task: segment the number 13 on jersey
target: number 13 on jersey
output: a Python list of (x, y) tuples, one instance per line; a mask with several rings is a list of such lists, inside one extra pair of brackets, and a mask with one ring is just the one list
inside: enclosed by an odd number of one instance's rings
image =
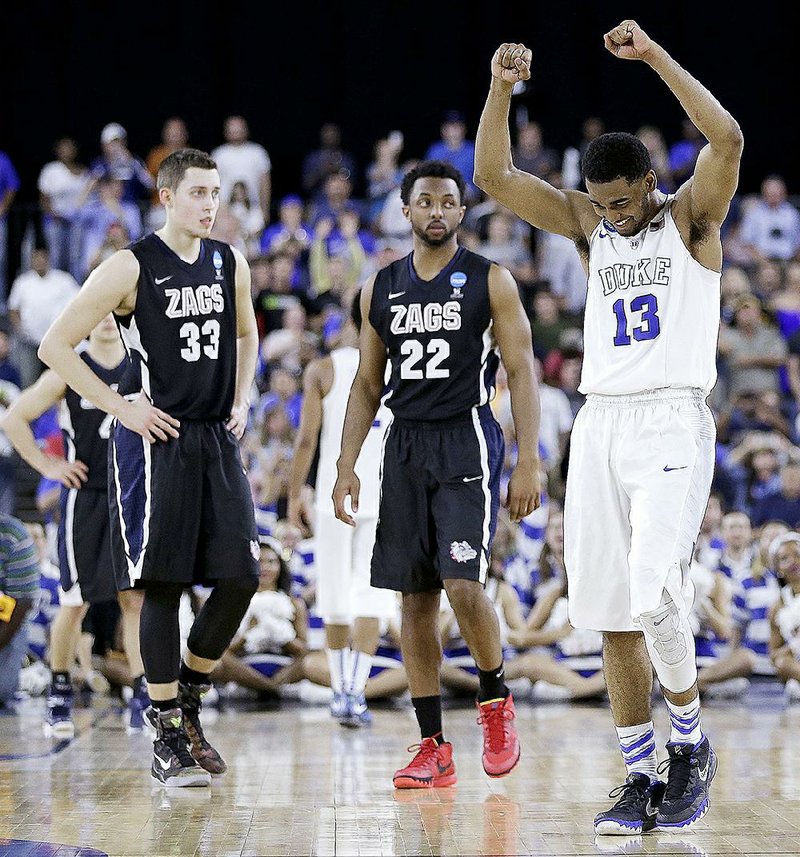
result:
[(658, 315), (658, 304), (657, 297), (652, 294), (637, 295), (631, 302), (627, 312), (625, 299), (621, 298), (615, 301), (612, 308), (616, 319), (616, 333), (613, 340), (614, 346), (628, 346), (632, 343), (631, 335), (635, 341), (653, 340), (660, 334), (660, 323)]

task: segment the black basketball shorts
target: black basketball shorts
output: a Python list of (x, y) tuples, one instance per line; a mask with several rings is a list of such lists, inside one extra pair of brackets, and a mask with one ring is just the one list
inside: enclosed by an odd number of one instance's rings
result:
[(115, 599), (118, 590), (131, 588), (127, 575), (117, 575), (112, 561), (107, 491), (84, 487), (79, 489), (62, 488), (60, 502), (60, 516), (58, 532), (58, 547), (61, 588), (68, 593), (77, 582), (83, 602), (93, 604)]
[(371, 569), (372, 586), (409, 593), (441, 589), (443, 579), (458, 578), (486, 583), (491, 545), (496, 525), (504, 450), (503, 432), (487, 405), (473, 410), (461, 418), (437, 422), (394, 420), (387, 433), (383, 455), (380, 509)]
[(241, 459), (238, 441), (221, 422), (182, 421), (178, 438), (152, 444), (115, 421), (109, 445), (109, 497), (113, 561), (135, 586), (146, 585), (148, 581), (213, 584), (216, 580), (258, 575), (259, 549), (251, 491)]

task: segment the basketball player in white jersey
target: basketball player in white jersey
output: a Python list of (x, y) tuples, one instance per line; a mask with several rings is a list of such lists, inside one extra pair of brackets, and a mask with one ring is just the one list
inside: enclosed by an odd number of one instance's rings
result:
[[(687, 590), (688, 567), (710, 489), (714, 460), (715, 424), (705, 399), (716, 380), (715, 361), (720, 311), (721, 227), (737, 185), (743, 138), (737, 122), (713, 95), (630, 19), (604, 35), (605, 46), (616, 58), (642, 61), (656, 71), (708, 142), (699, 155), (693, 176), (670, 197), (658, 191), (647, 150), (635, 136), (617, 133), (601, 135), (588, 146), (581, 168), (588, 193), (561, 190), (513, 167), (507, 118), (514, 83), (530, 78), (531, 51), (520, 44), (503, 44), (493, 56), (491, 86), (477, 135), (475, 183), (532, 225), (573, 239), (588, 275), (583, 374), (579, 390), (588, 396), (573, 429), (565, 505), (565, 560), (569, 583), (569, 615), (573, 626), (603, 631), (605, 679), (628, 777), (612, 794), (619, 801), (594, 819), (596, 833), (636, 834), (646, 830), (687, 828), (708, 811), (708, 789), (716, 768), (716, 757), (701, 729), (693, 639), (687, 618), (692, 596)], [(653, 668), (663, 690), (671, 721), (666, 784), (659, 781), (650, 701)]]
[[(289, 519), (298, 527), (309, 523), (314, 534), (317, 575), (317, 608), (325, 623), (327, 656), (332, 690), (331, 715), (343, 725), (357, 727), (371, 722), (364, 691), (379, 640), (381, 620), (388, 621), (397, 614), (396, 595), (390, 590), (370, 586), (370, 569), (378, 515), (382, 441), (392, 414), (385, 406), (380, 406), (359, 456), (356, 469), (363, 486), (355, 529), (335, 518), (329, 501), (336, 479), (336, 469), (349, 393), (359, 365), (358, 339), (361, 323), (360, 293), (353, 298), (350, 320), (344, 326), (340, 344), (330, 355), (311, 362), (306, 369), (300, 427), (296, 438), (289, 485)], [(320, 438), (313, 514), (305, 508), (303, 490)]]

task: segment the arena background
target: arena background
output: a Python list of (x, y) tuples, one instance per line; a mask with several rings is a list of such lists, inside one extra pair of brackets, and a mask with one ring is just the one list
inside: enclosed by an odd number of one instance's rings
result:
[(265, 145), (273, 161), (273, 199), (298, 189), (301, 157), (317, 145), (319, 126), (327, 120), (341, 123), (344, 145), (366, 166), (374, 141), (396, 127), (405, 133), (404, 158), (419, 156), (436, 137), (443, 110), (460, 109), (467, 115), (469, 136), (473, 138), (488, 85), (490, 55), (501, 41), (524, 41), (535, 52), (532, 86), (515, 100), (543, 125), (546, 144), (561, 150), (577, 141), (583, 118), (599, 114), (611, 130), (633, 131), (644, 122), (660, 125), (669, 143), (680, 137), (681, 107), (645, 65), (614, 61), (603, 48), (602, 34), (629, 15), (709, 88), (739, 121), (746, 139), (739, 192), (754, 192), (767, 171), (782, 173), (791, 192), (800, 184), (800, 129), (789, 119), (793, 106), (792, 51), (797, 50), (793, 30), (776, 19), (748, 18), (689, 0), (665, 4), (549, 3), (449, 2), (229, 3), (214, 7), (183, 1), (142, 8), (129, 4), (49, 3), (41, 1), (7, 5), (0, 65), (4, 86), (0, 147), (9, 154), (23, 181), (17, 204), (34, 201), (37, 173), (50, 158), (52, 141), (65, 134), (76, 137), (83, 163), (98, 153), (100, 130), (107, 121), (120, 121), (128, 131), (132, 151), (143, 156), (159, 139), (163, 119), (176, 113), (186, 118), (194, 145), (208, 150), (221, 142), (223, 117), (240, 112), (250, 122), (251, 138)]

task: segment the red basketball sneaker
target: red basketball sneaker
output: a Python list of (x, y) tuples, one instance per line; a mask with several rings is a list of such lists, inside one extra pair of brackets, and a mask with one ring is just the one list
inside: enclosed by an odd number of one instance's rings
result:
[(398, 789), (425, 788), (435, 788), (455, 785), (457, 781), (456, 773), (452, 757), (452, 745), (448, 742), (439, 743), (433, 738), (428, 737), (422, 740), (420, 744), (409, 746), (409, 751), (418, 751), (409, 765), (396, 771), (393, 778), (394, 787)]
[(490, 700), (476, 704), (480, 714), (476, 721), (483, 726), (483, 748), (482, 761), (485, 772), (492, 777), (502, 777), (511, 772), (519, 760), (520, 748), (516, 727), (514, 723), (515, 711), (512, 695), (510, 693), (506, 698)]

